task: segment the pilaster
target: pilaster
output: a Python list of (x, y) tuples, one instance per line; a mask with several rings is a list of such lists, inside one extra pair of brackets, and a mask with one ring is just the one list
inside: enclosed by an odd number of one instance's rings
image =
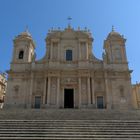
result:
[(53, 55), (53, 43), (51, 41), (50, 52), (50, 58), (52, 61)]
[(109, 91), (109, 84), (107, 72), (105, 72), (105, 81), (106, 95), (106, 105), (107, 109), (111, 109), (112, 103), (112, 99), (111, 95)]
[(33, 79), (34, 75), (35, 74), (31, 73), (31, 77), (30, 88), (29, 101), (27, 107), (28, 108), (32, 108), (32, 98), (33, 86)]
[(51, 104), (50, 103), (50, 87), (51, 81), (51, 77), (48, 77), (48, 85), (47, 98), (47, 105)]
[(57, 48), (58, 52), (57, 56), (58, 56), (57, 60), (60, 61), (60, 42), (58, 42), (58, 50)]
[(88, 60), (88, 56), (89, 52), (87, 51), (89, 51), (88, 47), (88, 43), (86, 41), (86, 60)]
[(44, 86), (43, 99), (43, 105), (45, 105), (46, 95), (46, 76), (44, 79)]
[(79, 109), (81, 106), (81, 78), (80, 76), (78, 80), (79, 86), (78, 85), (79, 88)]
[(95, 87), (94, 83), (94, 79), (93, 76), (91, 82), (92, 80), (92, 102), (94, 106), (95, 104)]
[(57, 77), (57, 106), (59, 109), (59, 101), (60, 97), (59, 99), (60, 95), (60, 77)]
[(79, 40), (79, 52), (78, 50), (79, 54), (79, 60), (81, 60), (81, 45)]
[(88, 76), (87, 81), (87, 87), (88, 99), (88, 104), (90, 107), (91, 103), (91, 97), (90, 84), (90, 78)]

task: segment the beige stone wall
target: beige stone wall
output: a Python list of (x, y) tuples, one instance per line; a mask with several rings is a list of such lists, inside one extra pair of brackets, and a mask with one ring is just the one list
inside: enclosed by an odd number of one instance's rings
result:
[(3, 102), (4, 100), (4, 96), (5, 98), (7, 84), (6, 75), (2, 73), (0, 73), (0, 101)]
[[(51, 30), (48, 34), (46, 38), (46, 48), (47, 52), (43, 58), (39, 60), (35, 60), (30, 58), (31, 54), (34, 53), (34, 47), (33, 41), (31, 37), (28, 33), (23, 33), (15, 39), (14, 51), (13, 58), (10, 71), (8, 73), (8, 87), (6, 100), (5, 107), (21, 107), (34, 108), (36, 103), (35, 98), (40, 96), (40, 103), (42, 108), (64, 108), (65, 98), (64, 99), (65, 93), (64, 94), (65, 89), (73, 89), (73, 95), (74, 108), (99, 108), (97, 100), (98, 97), (103, 97), (103, 108), (110, 109), (132, 109), (132, 94), (131, 79), (130, 74), (131, 72), (128, 67), (127, 60), (125, 52), (125, 40), (122, 36), (117, 33), (113, 31), (111, 32), (105, 41), (104, 46), (105, 52), (103, 56), (103, 60), (97, 59), (92, 52), (92, 47), (93, 39), (90, 32), (86, 30), (75, 30), (69, 27), (64, 30)], [(28, 40), (28, 44), (24, 45), (25, 51), (24, 59), (19, 61), (17, 56), (21, 47), (20, 42), (26, 41), (24, 40)], [(66, 50), (72, 50), (72, 60), (67, 62), (66, 58)]]
[(136, 84), (132, 86), (133, 93), (133, 97), (132, 95), (133, 98), (132, 97), (133, 100), (133, 105), (135, 109), (140, 109), (140, 83), (136, 83)]

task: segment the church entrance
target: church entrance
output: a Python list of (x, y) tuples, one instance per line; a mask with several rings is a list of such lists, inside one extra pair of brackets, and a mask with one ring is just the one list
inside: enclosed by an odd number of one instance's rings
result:
[(64, 108), (74, 108), (74, 90), (72, 89), (64, 89)]
[(103, 109), (104, 108), (103, 101), (103, 96), (97, 96), (97, 108), (99, 109)]
[(41, 104), (41, 96), (35, 96), (35, 108), (38, 109), (40, 108)]

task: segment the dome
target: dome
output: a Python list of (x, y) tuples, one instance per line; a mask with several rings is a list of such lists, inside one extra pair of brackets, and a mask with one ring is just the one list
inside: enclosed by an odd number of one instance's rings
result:
[(31, 38), (31, 34), (27, 31), (29, 30), (27, 30), (23, 32), (19, 35), (26, 36), (30, 36)]
[(108, 37), (112, 36), (117, 37), (123, 37), (117, 32), (113, 31), (109, 33)]
[(113, 37), (118, 38), (122, 38), (122, 34), (121, 36), (118, 32), (114, 31), (114, 27), (112, 27), (112, 30), (109, 34), (107, 38), (113, 38), (111, 37), (115, 38)]
[(25, 30), (25, 31), (21, 33), (17, 36), (16, 36), (15, 40), (23, 39), (24, 38), (28, 39), (32, 39), (32, 37), (30, 33), (29, 34), (28, 30)]
[(117, 32), (114, 31), (110, 32), (110, 35), (120, 36), (121, 35)]
[(31, 37), (31, 35), (28, 30), (28, 26), (26, 26), (25, 31), (21, 33), (20, 32), (20, 36), (24, 36)]

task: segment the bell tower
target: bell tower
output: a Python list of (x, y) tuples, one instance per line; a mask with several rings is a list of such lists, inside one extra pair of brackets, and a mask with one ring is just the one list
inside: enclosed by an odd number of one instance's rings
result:
[(34, 61), (35, 55), (34, 49), (35, 51), (35, 45), (31, 36), (29, 32), (26, 30), (27, 31), (23, 32), (15, 38), (13, 42), (14, 42), (14, 48), (13, 53), (12, 64), (19, 63), (29, 63), (33, 61)]
[(127, 59), (126, 54), (125, 45), (126, 39), (121, 35), (117, 32), (114, 31), (114, 27), (112, 27), (112, 31), (109, 34), (107, 38), (104, 42), (105, 55), (104, 60), (105, 62), (109, 64), (110, 63), (120, 64), (123, 63), (127, 63)]

